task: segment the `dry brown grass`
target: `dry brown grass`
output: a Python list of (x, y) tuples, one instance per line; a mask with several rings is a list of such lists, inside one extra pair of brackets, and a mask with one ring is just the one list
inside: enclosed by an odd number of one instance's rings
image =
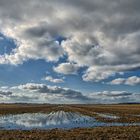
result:
[(19, 130), (17, 131), (8, 131), (6, 130), (0, 131), (0, 140), (140, 140), (140, 127), (133, 126), (129, 127), (102, 127), (92, 128), (78, 129), (64, 130), (60, 130), (56, 129), (47, 131), (40, 130), (24, 131)]
[(49, 112), (53, 110), (54, 106), (55, 105), (44, 105), (30, 104), (0, 104), (0, 115), (9, 114), (16, 114), (29, 113), (44, 112)]
[[(132, 105), (73, 105), (68, 107), (72, 109), (72, 110), (80, 112), (84, 114), (96, 117), (96, 119), (100, 120), (101, 121), (114, 122), (118, 121), (116, 122), (126, 122), (131, 123), (136, 122), (140, 122), (140, 117), (134, 116), (136, 115), (140, 115), (140, 104), (134, 104), (136, 105), (130, 104)], [(117, 119), (113, 121), (113, 120), (103, 118), (96, 115), (96, 113), (108, 113), (113, 114), (117, 116), (120, 116), (120, 119)]]

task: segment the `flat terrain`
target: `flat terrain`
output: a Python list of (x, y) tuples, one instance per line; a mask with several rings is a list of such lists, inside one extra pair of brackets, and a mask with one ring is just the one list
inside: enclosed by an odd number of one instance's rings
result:
[(97, 127), (99, 128), (79, 129), (65, 130), (60, 130), (56, 129), (48, 131), (39, 130), (25, 131), (4, 131), (0, 131), (0, 140), (139, 140), (140, 138), (140, 127), (105, 127), (107, 128), (101, 127)]
[[(0, 140), (30, 140), (65, 140), (63, 139), (70, 140), (86, 140), (84, 139), (91, 140), (109, 140), (107, 139), (114, 140), (123, 139), (134, 140), (140, 140), (140, 126), (127, 126), (123, 127), (106, 127), (88, 128), (82, 129), (80, 128), (68, 130), (60, 130), (56, 129), (52, 130), (33, 130), (29, 131), (13, 130), (0, 130)], [(32, 113), (40, 112), (44, 113), (48, 113), (52, 111), (57, 111), (61, 110), (68, 111), (79, 112), (86, 115), (93, 116), (98, 120), (100, 120), (106, 122), (129, 122), (127, 123), (139, 122), (140, 124), (140, 104), (133, 104), (127, 105), (129, 104), (119, 105), (52, 105), (46, 104), (42, 105), (32, 104), (0, 104), (0, 115), (11, 114)], [(96, 114), (99, 113), (107, 113), (113, 114), (117, 116), (120, 116), (120, 118), (113, 120), (101, 117)]]
[(79, 112), (83, 114), (96, 117), (96, 119), (103, 121), (110, 121), (110, 119), (106, 119), (98, 116), (97, 113), (108, 113), (113, 114), (117, 116), (119, 116), (122, 118), (118, 119), (117, 119), (113, 121), (122, 122), (140, 122), (140, 116), (136, 116), (139, 115), (140, 115), (140, 104), (133, 104), (127, 105), (129, 104), (121, 105), (52, 105), (46, 104), (42, 105), (34, 104), (0, 104), (0, 115), (9, 114), (14, 114), (31, 113), (35, 113), (39, 112), (44, 113), (48, 113), (52, 111), (59, 111), (61, 110), (66, 111)]

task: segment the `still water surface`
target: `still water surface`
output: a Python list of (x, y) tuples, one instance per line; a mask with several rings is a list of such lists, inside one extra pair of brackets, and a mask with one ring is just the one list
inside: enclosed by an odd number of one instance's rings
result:
[[(80, 127), (81, 128), (88, 127), (107, 126), (116, 126), (135, 125), (140, 125), (140, 123), (135, 124), (121, 123), (107, 123), (98, 121), (93, 117), (88, 116), (80, 114), (75, 112), (70, 112), (58, 111), (56, 112), (52, 112), (47, 114), (43, 113), (29, 113), (13, 115), (8, 115), (0, 116), (0, 129), (8, 129), (6, 130), (13, 129), (20, 129), (24, 130), (37, 129), (49, 129), (58, 128), (67, 129)], [(114, 117), (115, 120), (118, 117)]]

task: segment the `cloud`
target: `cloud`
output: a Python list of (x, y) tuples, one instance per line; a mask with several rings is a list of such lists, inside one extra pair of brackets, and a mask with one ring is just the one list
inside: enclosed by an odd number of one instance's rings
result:
[(64, 88), (56, 86), (49, 86), (45, 84), (29, 83), (27, 83), (27, 84), (10, 87), (5, 91), (0, 90), (0, 99), (1, 97), (0, 103), (53, 103), (53, 104), (57, 103), (61, 104), (62, 103), (67, 104), (71, 104), (75, 103), (76, 104), (80, 103), (85, 104), (97, 104), (101, 103), (102, 104), (119, 103), (138, 102), (140, 102), (140, 94), (138, 93), (129, 92), (125, 91), (106, 91), (94, 92), (86, 94), (79, 91), (73, 90), (68, 88)]
[(96, 67), (89, 67), (86, 71), (82, 77), (84, 81), (93, 81), (98, 82), (102, 80), (106, 79), (112, 75), (113, 76), (115, 74), (114, 71), (110, 70), (111, 69), (107, 70), (103, 69), (104, 68)]
[(139, 68), (139, 64), (137, 65), (133, 64), (130, 66), (123, 64), (125, 65), (110, 66), (106, 65), (108, 66), (92, 66), (87, 69), (83, 75), (83, 77), (82, 75), (84, 81), (91, 81), (98, 82), (106, 79), (112, 76), (115, 76), (117, 74), (122, 75), (125, 73), (123, 72), (130, 71), (134, 71), (138, 69)]
[(49, 76), (47, 76), (42, 79), (53, 83), (63, 83), (65, 81), (63, 79), (59, 78), (52, 78), (54, 77), (47, 75)]
[[(86, 35), (81, 36), (83, 35), (80, 34), (75, 37), (70, 39), (70, 40), (63, 41), (62, 45), (65, 51), (67, 51), (69, 60), (71, 63), (71, 61), (76, 63), (80, 66), (87, 66), (88, 68), (83, 76), (83, 80), (88, 81), (98, 81), (106, 79), (111, 76), (116, 74), (117, 73), (122, 73), (122, 72), (136, 69), (140, 67), (139, 58), (137, 51), (136, 53), (135, 51), (136, 55), (134, 55), (134, 50), (137, 50), (139, 53), (139, 45), (135, 46), (133, 45), (135, 41), (134, 36), (136, 35), (130, 35), (125, 39), (121, 41), (118, 41), (118, 43), (114, 44), (113, 49), (112, 47), (113, 41), (112, 44), (106, 44), (109, 40), (105, 40), (104, 44), (100, 43), (95, 40), (99, 40)], [(129, 48), (129, 45), (133, 46), (132, 49), (128, 49), (127, 51), (123, 50)], [(102, 39), (102, 32), (100, 36)], [(101, 33), (97, 33), (97, 35), (99, 34)], [(134, 40), (131, 39), (133, 38)], [(133, 42), (130, 41), (132, 40)]]
[(134, 76), (130, 77), (125, 81), (126, 86), (127, 85), (135, 85), (140, 84), (140, 77)]
[(77, 74), (77, 72), (79, 68), (80, 67), (76, 64), (70, 63), (62, 63), (60, 64), (56, 67), (53, 68), (55, 72), (64, 74), (68, 75), (66, 74)]
[(109, 84), (114, 85), (118, 85), (122, 84), (127, 85), (131, 85), (132, 86), (140, 84), (140, 77), (134, 76), (126, 78), (119, 78), (115, 79), (110, 82), (109, 83)]
[(9, 101), (11, 100), (12, 92), (13, 91), (5, 90), (1, 90), (0, 88), (0, 103), (10, 102)]
[[(26, 0), (22, 1), (14, 0), (0, 0), (0, 20), (1, 32), (5, 35), (13, 38), (17, 46), (10, 54), (5, 54), (0, 56), (0, 64), (13, 64), (15, 65), (20, 64), (31, 59), (35, 60), (39, 59), (43, 59), (47, 61), (51, 61), (55, 62), (65, 55), (68, 57), (67, 63), (72, 63), (76, 64), (80, 67), (88, 67), (83, 76), (84, 81), (98, 81), (106, 79), (111, 76), (115, 74), (120, 72), (132, 70), (140, 68), (140, 46), (139, 48), (140, 40), (140, 11), (139, 7), (140, 3), (138, 0), (129, 1), (127, 0), (119, 1), (103, 0), (88, 0), (84, 1), (80, 0), (73, 0), (69, 1), (65, 0), (56, 1), (46, 0), (48, 1), (42, 0), (41, 2), (36, 0)], [(55, 39), (60, 36), (66, 37), (66, 40), (63, 40), (61, 44)], [(70, 72), (64, 70), (63, 74), (69, 74), (74, 73), (74, 71)], [(95, 78), (94, 72), (97, 73), (97, 77)], [(64, 65), (60, 63), (60, 65), (59, 69)], [(124, 65), (127, 69), (122, 68)]]
[(29, 59), (33, 59), (35, 60), (39, 59), (43, 59), (47, 61), (58, 61), (59, 57), (62, 57), (63, 55), (63, 50), (57, 41), (53, 41), (52, 39), (48, 39), (46, 36), (46, 40), (44, 37), (44, 39), (42, 38), (37, 42), (33, 40), (32, 40), (33, 42), (22, 41), (24, 42), (21, 45), (20, 43), (20, 48), (17, 43), (17, 48), (13, 49), (12, 53), (8, 54), (7, 54), (0, 56), (1, 60), (0, 63), (3, 64), (3, 63), (17, 65), (17, 64), (21, 64)]
[(126, 83), (125, 82), (125, 78), (119, 78), (115, 79), (110, 82), (109, 83), (109, 84), (114, 85), (118, 85)]
[(0, 95), (2, 96), (3, 94), (4, 96), (11, 95), (13, 93), (10, 91), (0, 91)]
[(103, 92), (99, 92), (91, 93), (89, 96), (89, 98), (95, 99), (96, 103), (102, 103), (100, 104), (104, 103), (108, 103), (106, 104), (111, 103), (109, 104), (114, 103), (127, 103), (132, 102), (130, 103), (136, 102), (140, 102), (140, 100), (138, 99), (140, 95), (138, 94), (140, 93), (135, 93), (124, 91), (101, 91)]
[(105, 91), (99, 94), (103, 96), (114, 97), (120, 97), (129, 96), (133, 94), (134, 93), (123, 91), (114, 91), (108, 92), (110, 91)]
[(81, 92), (66, 88), (64, 88), (56, 86), (49, 86), (44, 84), (28, 83), (24, 85), (15, 86), (10, 89), (14, 89), (15, 92), (16, 90), (14, 98), (17, 98), (14, 100), (20, 99), (20, 101), (22, 100), (22, 102), (26, 102), (26, 100), (22, 99), (22, 96), (28, 98), (29, 96), (29, 102), (53, 103), (87, 103), (90, 99), (82, 94)]

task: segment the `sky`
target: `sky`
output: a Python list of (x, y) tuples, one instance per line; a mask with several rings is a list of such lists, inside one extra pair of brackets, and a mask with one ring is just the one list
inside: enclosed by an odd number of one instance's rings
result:
[(121, 103), (136, 102), (140, 103), (140, 7), (139, 9), (140, 1), (138, 0), (87, 0), (6, 0), (0, 0), (0, 103), (79, 103), (83, 104), (86, 103), (90, 104), (103, 103)]

